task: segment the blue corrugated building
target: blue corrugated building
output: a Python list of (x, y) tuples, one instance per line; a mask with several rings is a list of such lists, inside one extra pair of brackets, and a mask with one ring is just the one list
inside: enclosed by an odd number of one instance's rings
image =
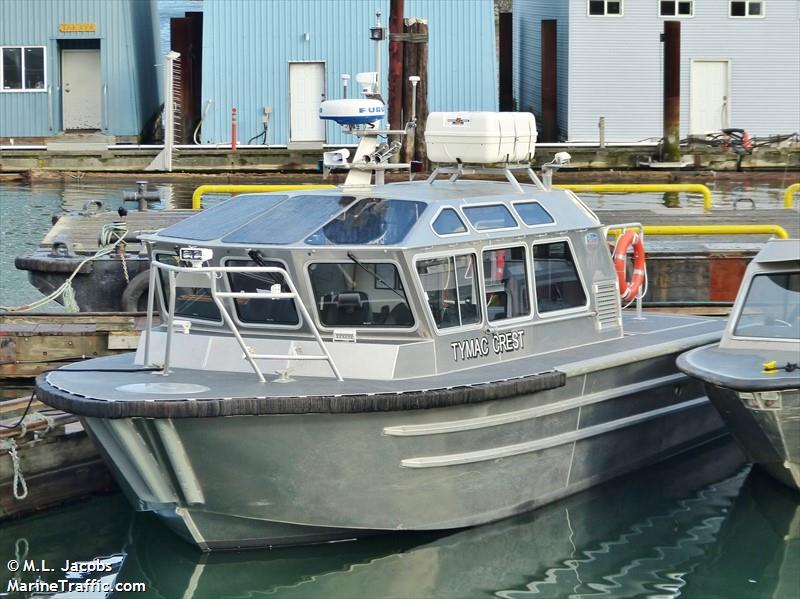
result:
[(17, 138), (35, 139), (52, 137), (62, 132), (96, 131), (123, 141), (137, 140), (145, 125), (159, 111), (159, 68), (160, 56), (156, 0), (0, 0), (0, 139)]
[[(513, 31), (515, 75), (514, 92), (519, 108), (542, 116), (542, 60), (554, 60), (557, 74), (557, 124), (561, 138), (571, 141), (597, 141), (599, 117), (604, 117), (606, 137), (609, 141), (633, 141), (662, 135), (663, 45), (659, 38), (666, 20), (681, 21), (681, 135), (701, 135), (729, 127), (743, 128), (759, 136), (797, 132), (800, 127), (800, 2), (787, 0), (514, 0)], [(542, 54), (542, 23), (556, 27), (556, 52)]]
[[(381, 23), (388, 26), (389, 0), (272, 0), (264, 3), (242, 0), (204, 0), (203, 28), (202, 107), (205, 114), (200, 137), (203, 143), (226, 143), (230, 141), (231, 108), (238, 109), (238, 142), (243, 143), (261, 132), (265, 108), (269, 115), (269, 143), (275, 145), (353, 143), (353, 138), (343, 136), (333, 124), (326, 126), (316, 118), (321, 99), (341, 97), (340, 74), (352, 75), (350, 97), (354, 95), (355, 73), (374, 70), (374, 43), (369, 40), (369, 29), (374, 23), (376, 10), (382, 12)], [(427, 19), (429, 29), (429, 110), (497, 110), (497, 64), (493, 0), (446, 1), (438, 0), (405, 0), (405, 16)], [(382, 92), (387, 96), (388, 43), (383, 42)]]

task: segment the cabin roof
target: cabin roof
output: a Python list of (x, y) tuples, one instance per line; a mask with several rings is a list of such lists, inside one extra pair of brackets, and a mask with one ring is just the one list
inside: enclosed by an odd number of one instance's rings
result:
[(263, 194), (243, 194), (166, 228), (147, 238), (158, 242), (181, 240), (191, 244), (250, 246), (391, 246), (406, 247), (461, 243), (476, 239), (516, 237), (533, 233), (551, 233), (599, 226), (598, 220), (572, 193), (564, 190), (543, 191), (532, 185), (523, 185), (523, 193), (515, 192), (508, 182), (462, 180), (455, 182), (440, 180), (431, 184), (421, 181), (397, 183), (355, 192), (342, 189)]

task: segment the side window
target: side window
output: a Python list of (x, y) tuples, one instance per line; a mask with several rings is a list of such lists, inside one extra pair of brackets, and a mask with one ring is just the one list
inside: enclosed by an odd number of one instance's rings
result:
[(586, 306), (587, 300), (569, 244), (565, 241), (537, 244), (533, 246), (533, 261), (538, 313), (545, 313)]
[[(207, 283), (208, 279), (205, 275), (190, 273), (179, 273), (176, 280), (175, 317), (194, 318), (218, 322), (222, 320), (219, 310), (212, 298), (210, 288)], [(169, 305), (169, 280), (167, 272), (159, 269), (164, 296), (165, 307)], [(175, 254), (157, 254), (157, 261), (166, 264), (177, 266), (179, 261)]]
[(444, 329), (479, 323), (481, 319), (480, 309), (478, 299), (479, 293), (476, 275), (476, 260), (474, 254), (420, 260), (417, 264), (417, 270), (426, 299), (437, 328)]
[(388, 263), (366, 263), (365, 262), (317, 263), (309, 265), (309, 274), (315, 302), (321, 323), (325, 326), (334, 327), (387, 327), (408, 328), (414, 326), (414, 320), (396, 265)]
[(526, 258), (526, 252), (524, 247), (509, 248), (483, 251), (483, 269), (487, 317), (488, 321), (496, 321), (526, 316), (530, 314), (529, 289)]
[(518, 225), (511, 213), (505, 205), (498, 204), (496, 205), (474, 206), (464, 206), (463, 211), (469, 221), (476, 230), (483, 230), (513, 228), (518, 226)]
[[(299, 325), (299, 319), (294, 301), (290, 298), (277, 299), (257, 298), (235, 298), (234, 303), (239, 321), (246, 323), (284, 325)], [(290, 289), (281, 274), (269, 272), (230, 272), (228, 277), (232, 291), (253, 293), (270, 291), (272, 286), (278, 284), (282, 292), (289, 293)], [(227, 261), (226, 266), (237, 266), (254, 267), (258, 265), (253, 261)], [(264, 262), (265, 266), (283, 268), (282, 264), (275, 262)]]
[(439, 214), (433, 222), (432, 227), (435, 232), (440, 235), (449, 235), (463, 233), (467, 232), (466, 226), (456, 212), (451, 208), (444, 208)]
[(513, 204), (515, 210), (525, 224), (529, 226), (533, 226), (547, 224), (551, 224), (555, 222), (552, 216), (537, 202), (518, 202)]

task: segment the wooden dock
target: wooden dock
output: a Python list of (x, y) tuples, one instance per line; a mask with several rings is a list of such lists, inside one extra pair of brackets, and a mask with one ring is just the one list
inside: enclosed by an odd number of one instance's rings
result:
[(0, 379), (31, 378), (46, 370), (70, 362), (134, 350), (146, 321), (144, 315), (139, 313), (81, 313), (59, 314), (19, 314), (5, 313), (0, 315)]
[(115, 488), (111, 474), (76, 416), (48, 408), (31, 396), (0, 402), (0, 520), (19, 516)]

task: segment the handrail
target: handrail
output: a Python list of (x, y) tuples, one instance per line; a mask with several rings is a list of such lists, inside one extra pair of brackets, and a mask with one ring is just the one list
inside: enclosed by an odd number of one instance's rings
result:
[(192, 209), (196, 210), (201, 209), (201, 200), (202, 196), (208, 193), (226, 193), (230, 194), (243, 193), (263, 193), (287, 191), (309, 190), (334, 188), (336, 186), (330, 185), (314, 184), (292, 185), (286, 184), (270, 185), (252, 184), (230, 185), (223, 184), (217, 185), (202, 185), (196, 188), (192, 196)]
[[(267, 382), (255, 360), (261, 359), (284, 360), (326, 360), (338, 381), (343, 379), (297, 291), (287, 271), (282, 268), (257, 266), (249, 267), (180, 267), (153, 260), (150, 264), (156, 268), (151, 270), (150, 287), (148, 294), (148, 325), (145, 331), (144, 360), (145, 366), (150, 365), (150, 339), (155, 290), (156, 285), (161, 289), (160, 278), (156, 273), (157, 268), (168, 272), (169, 298), (169, 305), (166, 309), (167, 315), (166, 328), (167, 326), (164, 362), (162, 371), (164, 375), (168, 375), (175, 318), (176, 274), (181, 273), (201, 274), (209, 277), (211, 297), (219, 310), (224, 322), (234, 336), (248, 361), (261, 382)], [(319, 355), (299, 355), (255, 354), (246, 344), (222, 299), (237, 297), (269, 299), (290, 298), (294, 300), (303, 318), (308, 324), (323, 354)], [(280, 273), (291, 292), (234, 292), (218, 290), (216, 274), (226, 272)], [(164, 308), (159, 294), (159, 304)]]
[(785, 190), (784, 195), (784, 208), (793, 208), (793, 195), (800, 192), (800, 183), (796, 183), (791, 185)]
[(789, 234), (782, 226), (765, 224), (763, 225), (689, 225), (665, 226), (645, 226), (644, 230), (646, 234), (651, 236), (686, 235), (726, 235), (730, 234), (737, 235), (772, 234), (781, 239), (789, 239)]
[(708, 212), (712, 210), (712, 200), (710, 188), (702, 184), (686, 184), (666, 183), (664, 184), (574, 184), (558, 185), (553, 187), (561, 189), (567, 189), (577, 192), (612, 193), (651, 192), (679, 192), (698, 193), (702, 194), (704, 201), (704, 210)]

